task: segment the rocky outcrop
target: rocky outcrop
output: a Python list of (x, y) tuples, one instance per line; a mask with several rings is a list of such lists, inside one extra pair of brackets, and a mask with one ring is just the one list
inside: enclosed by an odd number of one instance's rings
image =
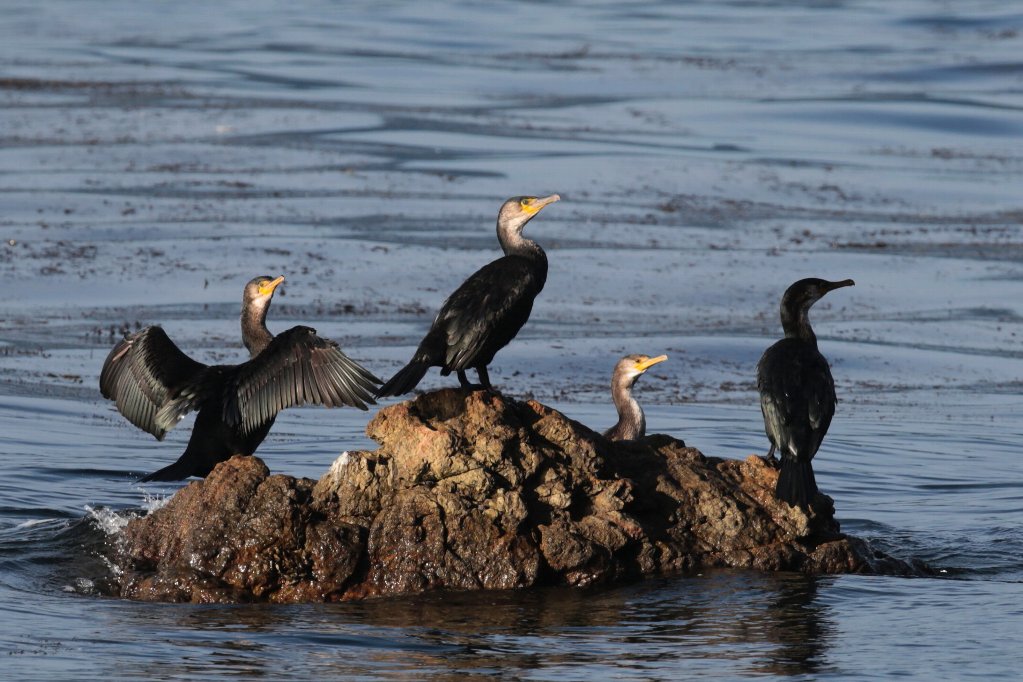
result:
[(710, 458), (668, 436), (655, 435), (634, 443), (614, 443), (536, 401), (519, 402), (488, 391), (442, 390), (382, 409), (366, 428), (380, 447), (372, 452), (345, 452), (318, 482), (271, 474), (257, 457), (236, 457), (219, 465), (205, 481), (189, 483), (159, 510), (127, 524), (113, 558), (118, 568), (115, 591), (121, 596), (144, 600), (214, 602), (267, 600), (277, 602), (328, 601), (438, 589), (507, 589), (543, 584), (584, 585), (708, 567), (733, 567), (825, 573), (917, 573), (920, 569), (872, 550), (863, 542), (840, 533), (831, 498), (819, 495), (810, 514), (774, 499), (775, 469), (755, 455), (741, 461)]

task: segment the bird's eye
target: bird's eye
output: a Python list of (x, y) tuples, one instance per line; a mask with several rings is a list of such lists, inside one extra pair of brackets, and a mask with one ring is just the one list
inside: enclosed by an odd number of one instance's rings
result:
[(532, 199), (527, 197), (525, 197), (520, 200), (520, 205), (523, 207), (527, 207), (532, 203)]

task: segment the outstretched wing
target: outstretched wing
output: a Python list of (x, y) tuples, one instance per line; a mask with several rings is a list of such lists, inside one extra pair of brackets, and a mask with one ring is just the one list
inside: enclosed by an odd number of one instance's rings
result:
[(100, 390), (104, 397), (115, 401), (119, 412), (134, 425), (161, 440), (174, 424), (161, 423), (156, 414), (168, 401), (178, 386), (190, 380), (207, 367), (203, 364), (191, 359), (176, 346), (159, 326), (150, 326), (127, 336), (114, 347), (104, 362), (100, 377)]
[(515, 256), (506, 256), (490, 263), (472, 275), (447, 299), (433, 326), (442, 328), (446, 334), (447, 350), (444, 366), (452, 370), (460, 370), (476, 366), (483, 351), (490, 349), (494, 352), (508, 343), (528, 319), (535, 298), (545, 284), (534, 264), (527, 259)]
[(330, 407), (353, 406), (366, 411), (368, 403), (374, 403), (373, 395), (381, 380), (344, 354), (335, 342), (319, 337), (313, 328), (296, 326), (276, 336), (266, 349), (256, 357), (239, 366), (236, 376), (225, 385), (224, 422), (230, 426), (241, 426), (243, 433), (249, 433), (273, 418), (278, 412), (289, 407), (310, 403)]
[(758, 387), (767, 429), (774, 434), (778, 446), (802, 460), (809, 461), (817, 451), (830, 425), (835, 411), (836, 399), (833, 379), (826, 360), (816, 349), (806, 347), (802, 342), (786, 339), (777, 343), (767, 350), (758, 365)]

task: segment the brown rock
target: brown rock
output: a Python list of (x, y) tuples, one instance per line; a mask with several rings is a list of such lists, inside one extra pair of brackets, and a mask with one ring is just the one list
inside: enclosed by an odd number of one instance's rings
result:
[(919, 573), (924, 569), (876, 552), (861, 540), (841, 535), (830, 497), (819, 495), (810, 513), (775, 500), (773, 492), (777, 471), (756, 455), (742, 461), (709, 458), (669, 436), (653, 435), (638, 443), (614, 443), (536, 401), (519, 402), (491, 392), (442, 390), (379, 410), (366, 430), (381, 446), (374, 452), (345, 452), (318, 482), (270, 474), (256, 457), (237, 457), (219, 465), (205, 481), (188, 484), (161, 509), (128, 524), (114, 559), (120, 570), (116, 590), (121, 596), (147, 600), (210, 602), (247, 601), (327, 601), (440, 589), (504, 589), (542, 584), (586, 585), (646, 575), (715, 566), (825, 573)]

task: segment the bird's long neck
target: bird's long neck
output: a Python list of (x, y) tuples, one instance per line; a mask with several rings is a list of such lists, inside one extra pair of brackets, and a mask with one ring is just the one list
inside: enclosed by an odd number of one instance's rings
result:
[(535, 283), (542, 290), (546, 280), (548, 271), (548, 261), (544, 250), (535, 242), (523, 236), (522, 231), (523, 222), (516, 225), (506, 225), (499, 222), (497, 231), (500, 244), (506, 256), (517, 256), (525, 258), (532, 262), (534, 271)]
[(546, 263), (546, 255), (542, 248), (535, 242), (523, 236), (522, 231), (526, 221), (514, 223), (498, 223), (497, 230), (498, 239), (503, 250), (506, 255), (516, 255), (531, 258), (541, 259)]
[(254, 357), (260, 354), (270, 343), (274, 338), (267, 328), (265, 322), (268, 306), (252, 305), (243, 306), (241, 317), (242, 340), (244, 344), (250, 353), (250, 357)]
[(618, 412), (619, 417), (618, 422), (613, 429), (623, 440), (634, 440), (645, 436), (645, 416), (641, 407), (632, 395), (631, 390), (632, 386), (631, 382), (616, 379), (612, 384), (612, 398)]
[(816, 337), (811, 327), (808, 316), (809, 306), (792, 307), (783, 304), (781, 308), (781, 321), (786, 338), (795, 338), (810, 343), (816, 348), (817, 342)]

